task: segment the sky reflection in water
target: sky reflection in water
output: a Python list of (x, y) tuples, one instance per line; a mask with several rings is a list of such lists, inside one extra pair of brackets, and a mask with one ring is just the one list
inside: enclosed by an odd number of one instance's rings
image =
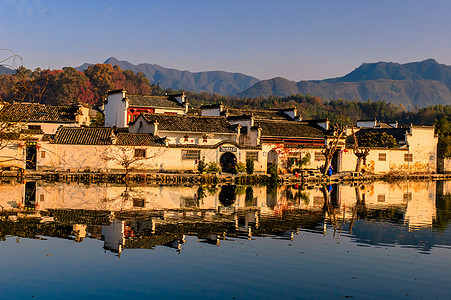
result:
[[(35, 193), (40, 210), (36, 211), (17, 208), (4, 209), (0, 227), (4, 241), (0, 242), (1, 273), (0, 277), (1, 299), (121, 298), (207, 298), (235, 299), (317, 298), (401, 298), (448, 298), (451, 279), (451, 253), (450, 202), (448, 182), (408, 183), (393, 185), (379, 183), (363, 186), (335, 186), (331, 194), (320, 187), (282, 187), (276, 190), (254, 187), (252, 197), (240, 190), (227, 208), (219, 200), (220, 188), (198, 199), (199, 188), (158, 187), (162, 200), (138, 197), (107, 201), (99, 196), (105, 194), (116, 197), (125, 187), (103, 185), (77, 188), (37, 182)], [(5, 195), (19, 194), (22, 207), (36, 205), (26, 198), (23, 184), (2, 184), (4, 199), (0, 198), (0, 204), (5, 208), (13, 202)], [(155, 197), (152, 188), (135, 187), (140, 194)], [(75, 200), (81, 210), (70, 207)], [(169, 203), (170, 208), (163, 208), (162, 202)], [(45, 197), (40, 197), (40, 191), (45, 191)], [(88, 201), (94, 208), (88, 211)], [(61, 191), (75, 191), (71, 195)], [(94, 187), (98, 193), (91, 196)]]

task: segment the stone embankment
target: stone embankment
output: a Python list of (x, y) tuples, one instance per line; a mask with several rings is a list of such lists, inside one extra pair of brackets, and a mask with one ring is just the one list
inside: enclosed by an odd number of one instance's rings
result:
[(329, 176), (324, 176), (320, 174), (304, 174), (300, 175), (286, 174), (280, 174), (276, 180), (269, 175), (265, 174), (252, 174), (254, 175), (240, 174), (235, 175), (227, 174), (207, 174), (185, 173), (131, 173), (127, 174), (121, 173), (99, 173), (77, 172), (57, 172), (13, 171), (1, 171), (0, 178), (4, 179), (11, 178), (16, 178), (20, 180), (39, 180), (69, 182), (75, 182), (98, 183), (102, 182), (115, 183), (123, 183), (127, 182), (140, 183), (146, 183), (170, 185), (191, 184), (233, 184), (256, 185), (265, 185), (277, 182), (283, 184), (312, 183), (312, 184), (331, 183), (339, 183), (384, 180), (390, 181), (403, 180), (428, 180), (451, 179), (451, 174), (400, 174), (378, 175), (368, 174), (364, 175), (353, 173), (342, 173)]

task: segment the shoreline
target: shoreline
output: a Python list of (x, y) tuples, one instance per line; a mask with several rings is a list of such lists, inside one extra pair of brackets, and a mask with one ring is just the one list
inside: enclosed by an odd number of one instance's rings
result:
[[(39, 180), (61, 182), (107, 183), (137, 183), (178, 184), (220, 184), (261, 185), (267, 185), (276, 183), (269, 174), (238, 174), (234, 175), (230, 174), (210, 174), (188, 173), (164, 173), (142, 172), (131, 172), (127, 175), (119, 172), (56, 172), (18, 171), (1, 171), (0, 176), (1, 180), (15, 179), (23, 181), (30, 181)], [(413, 180), (444, 180), (451, 179), (451, 174), (412, 174), (370, 174), (362, 175), (354, 173), (342, 173), (329, 176), (324, 176), (319, 174), (311, 175), (278, 174), (277, 184), (328, 184), (339, 183), (368, 182), (379, 180), (386, 181)]]

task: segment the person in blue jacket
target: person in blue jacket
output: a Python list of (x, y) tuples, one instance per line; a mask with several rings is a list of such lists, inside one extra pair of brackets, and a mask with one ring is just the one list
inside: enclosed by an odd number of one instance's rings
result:
[(330, 176), (333, 174), (333, 170), (332, 166), (330, 166), (327, 172), (327, 175)]

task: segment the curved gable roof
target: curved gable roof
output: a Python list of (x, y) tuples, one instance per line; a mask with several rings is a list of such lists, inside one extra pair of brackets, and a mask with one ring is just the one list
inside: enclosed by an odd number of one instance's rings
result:
[(160, 96), (140, 95), (127, 95), (126, 99), (128, 99), (130, 107), (153, 107), (170, 108), (174, 108), (183, 109), (184, 106), (174, 99), (167, 96)]

